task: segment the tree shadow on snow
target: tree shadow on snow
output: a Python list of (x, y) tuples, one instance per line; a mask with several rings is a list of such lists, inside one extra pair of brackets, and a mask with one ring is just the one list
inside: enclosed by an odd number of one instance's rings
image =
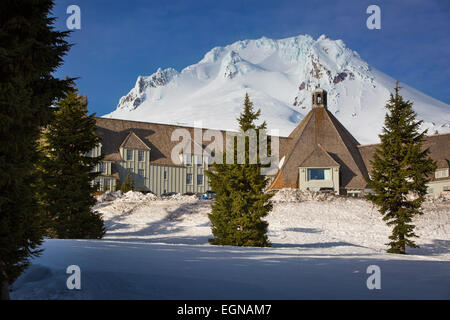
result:
[[(178, 222), (183, 221), (184, 217), (183, 216), (195, 213), (198, 209), (198, 204), (185, 204), (185, 203), (172, 210), (167, 210), (167, 214), (162, 219), (147, 223), (145, 227), (137, 226), (139, 228), (134, 231), (110, 232), (113, 231), (123, 229), (133, 228), (133, 224), (128, 224), (122, 223), (125, 217), (124, 215), (118, 215), (109, 220), (106, 224), (108, 232), (105, 240), (116, 241), (126, 241), (157, 242), (175, 244), (173, 243), (184, 244), (203, 244), (208, 243), (206, 236), (178, 236), (175, 234), (185, 231), (187, 227), (177, 226)], [(158, 237), (144, 238), (147, 236), (156, 236)], [(202, 224), (198, 226), (206, 226)]]
[(322, 243), (318, 242), (320, 243), (306, 243), (302, 244), (290, 243), (272, 243), (272, 247), (275, 248), (326, 248), (339, 247), (346, 246), (357, 247), (361, 247), (361, 246), (346, 242), (328, 242)]
[(321, 230), (313, 228), (299, 228), (293, 227), (295, 228), (287, 228), (283, 230), (286, 231), (295, 232), (304, 233), (318, 233), (322, 232)]
[(408, 253), (418, 255), (434, 256), (438, 256), (444, 254), (450, 254), (450, 241), (448, 240), (444, 240), (434, 239), (431, 244), (419, 244), (420, 248), (408, 248), (407, 251)]

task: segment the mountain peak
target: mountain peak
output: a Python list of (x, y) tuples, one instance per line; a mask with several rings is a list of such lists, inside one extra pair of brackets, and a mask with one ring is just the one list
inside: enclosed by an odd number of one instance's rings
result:
[[(297, 36), (278, 40), (265, 37), (254, 40), (242, 40), (223, 47), (216, 47), (207, 52), (201, 61), (186, 68), (180, 73), (171, 68), (164, 70), (160, 68), (152, 75), (138, 77), (135, 87), (126, 96), (121, 98), (116, 110), (105, 117), (175, 124), (179, 122), (192, 125), (200, 119), (205, 127), (220, 129), (235, 129), (237, 125), (235, 120), (241, 110), (245, 93), (248, 92), (256, 107), (262, 109), (262, 119), (267, 121), (269, 129), (279, 129), (281, 135), (287, 135), (311, 109), (311, 93), (318, 86), (328, 91), (328, 108), (349, 130), (362, 143), (378, 143), (378, 135), (381, 131), (386, 111), (385, 106), (390, 94), (395, 86), (395, 80), (383, 73), (371, 67), (354, 51), (348, 48), (342, 40), (333, 40), (322, 34), (317, 40), (308, 35)], [(450, 117), (448, 111), (450, 106), (423, 94), (403, 83), (401, 93), (405, 98), (414, 102), (414, 108), (430, 133), (450, 132)]]

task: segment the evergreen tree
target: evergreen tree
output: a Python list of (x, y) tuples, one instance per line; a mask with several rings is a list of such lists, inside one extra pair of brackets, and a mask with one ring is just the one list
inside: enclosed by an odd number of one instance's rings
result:
[[(223, 154), (224, 161), (221, 165), (215, 162), (213, 171), (206, 172), (212, 188), (216, 193), (215, 202), (212, 206), (212, 213), (208, 215), (212, 225), (212, 231), (214, 238), (210, 239), (210, 243), (217, 245), (246, 246), (269, 247), (270, 243), (267, 236), (268, 223), (262, 219), (272, 210), (271, 195), (263, 192), (268, 184), (268, 179), (261, 174), (261, 165), (259, 160), (256, 164), (250, 164), (249, 145), (248, 136), (245, 141), (245, 164), (237, 164), (236, 142), (234, 151), (235, 158), (234, 164), (226, 164)], [(252, 129), (258, 131), (266, 129), (266, 122), (258, 126), (254, 123), (260, 117), (260, 110), (254, 113), (253, 106), (247, 93), (245, 100), (244, 109), (238, 120), (242, 133)]]
[(135, 184), (133, 180), (131, 179), (130, 174), (129, 172), (125, 180), (122, 184), (120, 188), (120, 191), (121, 189), (122, 193), (126, 193), (130, 191), (134, 191), (135, 189)]
[[(368, 187), (374, 190), (374, 194), (368, 195), (368, 199), (378, 206), (381, 213), (388, 226), (393, 226), (392, 234), (389, 238), (390, 240), (388, 252), (406, 254), (406, 246), (417, 247), (411, 238), (417, 237), (414, 231), (415, 226), (412, 224), (413, 216), (422, 214), (421, 207), (427, 192), (427, 176), (435, 170), (435, 162), (428, 157), (429, 149), (423, 150), (423, 141), (426, 132), (418, 133), (422, 121), (416, 121), (416, 114), (412, 108), (413, 102), (405, 101), (399, 94), (400, 87), (397, 82), (395, 94), (391, 94), (387, 107), (388, 111), (385, 118), (385, 125), (380, 136), (381, 144), (376, 150), (372, 162), (371, 179), (368, 179)], [(409, 195), (415, 195), (414, 200), (410, 199)]]
[(28, 265), (29, 258), (39, 254), (38, 248), (42, 240), (43, 232), (36, 204), (35, 175), (35, 164), (38, 160), (37, 143), (40, 133), (40, 128), (48, 124), (51, 119), (53, 110), (50, 106), (56, 98), (62, 97), (70, 81), (55, 79), (53, 75), (70, 47), (66, 40), (68, 33), (55, 31), (53, 27), (54, 19), (49, 17), (53, 4), (52, 0), (36, 0), (30, 1), (1, 0), (0, 5), (0, 279), (2, 299), (7, 299), (7, 286), (15, 280)]
[(100, 214), (92, 211), (91, 207), (97, 202), (94, 196), (97, 187), (92, 181), (100, 174), (94, 170), (101, 161), (101, 157), (92, 157), (87, 154), (100, 143), (101, 139), (96, 133), (97, 129), (95, 115), (88, 115), (86, 98), (78, 94), (76, 89), (67, 90), (66, 96), (57, 102), (57, 109), (55, 118), (45, 131), (43, 135), (43, 147), (46, 156), (42, 164), (44, 187), (42, 191), (42, 198), (50, 221), (50, 228), (55, 236), (62, 239), (98, 239), (103, 237), (105, 230), (102, 219)]

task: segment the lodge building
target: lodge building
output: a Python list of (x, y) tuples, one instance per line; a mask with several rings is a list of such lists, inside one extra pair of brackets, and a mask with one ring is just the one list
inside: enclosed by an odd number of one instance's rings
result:
[[(270, 189), (295, 188), (314, 191), (327, 190), (342, 195), (358, 196), (368, 192), (366, 180), (372, 168), (370, 163), (377, 145), (361, 145), (327, 108), (327, 94), (325, 90), (317, 89), (312, 93), (312, 109), (292, 132), (288, 137), (279, 137), (279, 152), (280, 166), (271, 178)], [(210, 189), (208, 180), (205, 173), (211, 166), (211, 159), (204, 156), (202, 151), (182, 155), (183, 160), (176, 164), (172, 159), (172, 150), (179, 142), (171, 140), (173, 130), (184, 129), (193, 137), (195, 128), (161, 124), (102, 118), (97, 118), (98, 131), (102, 137), (102, 142), (91, 152), (91, 156), (103, 155), (103, 160), (97, 169), (101, 174), (96, 180), (102, 190), (113, 190), (124, 181), (128, 175), (133, 179), (137, 190), (150, 191), (158, 195), (169, 192), (184, 193), (202, 193)], [(450, 155), (450, 134), (426, 136), (424, 147), (430, 149), (430, 155), (437, 163), (437, 170), (430, 178), (429, 193), (438, 194), (444, 191), (450, 191), (449, 165)], [(193, 150), (208, 148), (203, 144), (198, 148), (194, 148), (195, 141), (190, 141)], [(216, 131), (225, 136), (226, 131)]]

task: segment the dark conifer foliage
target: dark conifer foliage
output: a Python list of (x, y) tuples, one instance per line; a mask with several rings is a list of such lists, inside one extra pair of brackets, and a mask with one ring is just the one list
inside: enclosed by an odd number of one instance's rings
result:
[(424, 132), (420, 134), (419, 129), (422, 121), (416, 121), (416, 115), (412, 108), (413, 102), (405, 101), (399, 93), (400, 88), (397, 83), (394, 94), (392, 94), (387, 106), (388, 112), (386, 116), (383, 132), (380, 136), (381, 144), (376, 150), (372, 162), (373, 169), (367, 186), (374, 190), (374, 194), (368, 195), (368, 199), (377, 205), (387, 225), (393, 227), (390, 239), (388, 252), (393, 253), (405, 254), (407, 245), (412, 248), (417, 247), (412, 238), (417, 237), (414, 231), (413, 216), (422, 214), (421, 206), (424, 201), (427, 190), (428, 175), (432, 173), (435, 169), (434, 161), (429, 158), (429, 150), (423, 148)]
[(50, 106), (57, 97), (62, 97), (70, 80), (55, 79), (52, 74), (61, 65), (63, 56), (68, 52), (70, 45), (65, 41), (69, 33), (55, 31), (53, 27), (54, 19), (49, 17), (54, 2), (50, 0), (35, 0), (31, 1), (3, 0), (0, 3), (0, 283), (13, 282), (26, 267), (31, 256), (38, 254), (43, 234), (36, 203), (35, 176), (35, 165), (38, 159), (37, 144), (41, 128), (47, 125), (51, 119), (53, 110)]
[[(212, 231), (214, 238), (210, 239), (210, 243), (217, 245), (244, 246), (266, 247), (270, 246), (267, 234), (268, 223), (262, 219), (272, 210), (271, 195), (264, 192), (268, 184), (268, 179), (261, 174), (261, 165), (259, 160), (257, 164), (249, 164), (249, 139), (246, 137), (245, 164), (237, 164), (237, 153), (236, 142), (234, 147), (235, 159), (234, 164), (226, 164), (225, 159), (223, 164), (214, 164), (214, 170), (207, 172), (211, 186), (216, 193), (215, 202), (212, 206), (212, 213), (208, 215), (212, 225)], [(260, 117), (260, 110), (256, 112), (253, 109), (253, 104), (250, 100), (248, 95), (246, 95), (243, 111), (238, 120), (242, 133), (252, 128), (258, 132), (266, 129), (266, 122), (258, 126), (254, 122)]]
[(122, 184), (120, 188), (120, 190), (124, 193), (126, 193), (130, 191), (134, 191), (135, 189), (135, 184), (133, 180), (131, 179), (130, 174), (129, 172), (125, 180)]
[(42, 175), (43, 179), (42, 198), (46, 213), (50, 220), (49, 228), (53, 236), (62, 239), (98, 239), (103, 237), (105, 230), (100, 213), (92, 211), (91, 207), (97, 202), (94, 196), (97, 187), (92, 181), (100, 174), (95, 170), (102, 157), (94, 157), (89, 154), (101, 141), (101, 137), (96, 132), (97, 128), (95, 114), (88, 115), (86, 98), (79, 95), (77, 90), (72, 89), (67, 92), (65, 97), (57, 102), (55, 118), (45, 131), (42, 142), (45, 156), (42, 162)]

